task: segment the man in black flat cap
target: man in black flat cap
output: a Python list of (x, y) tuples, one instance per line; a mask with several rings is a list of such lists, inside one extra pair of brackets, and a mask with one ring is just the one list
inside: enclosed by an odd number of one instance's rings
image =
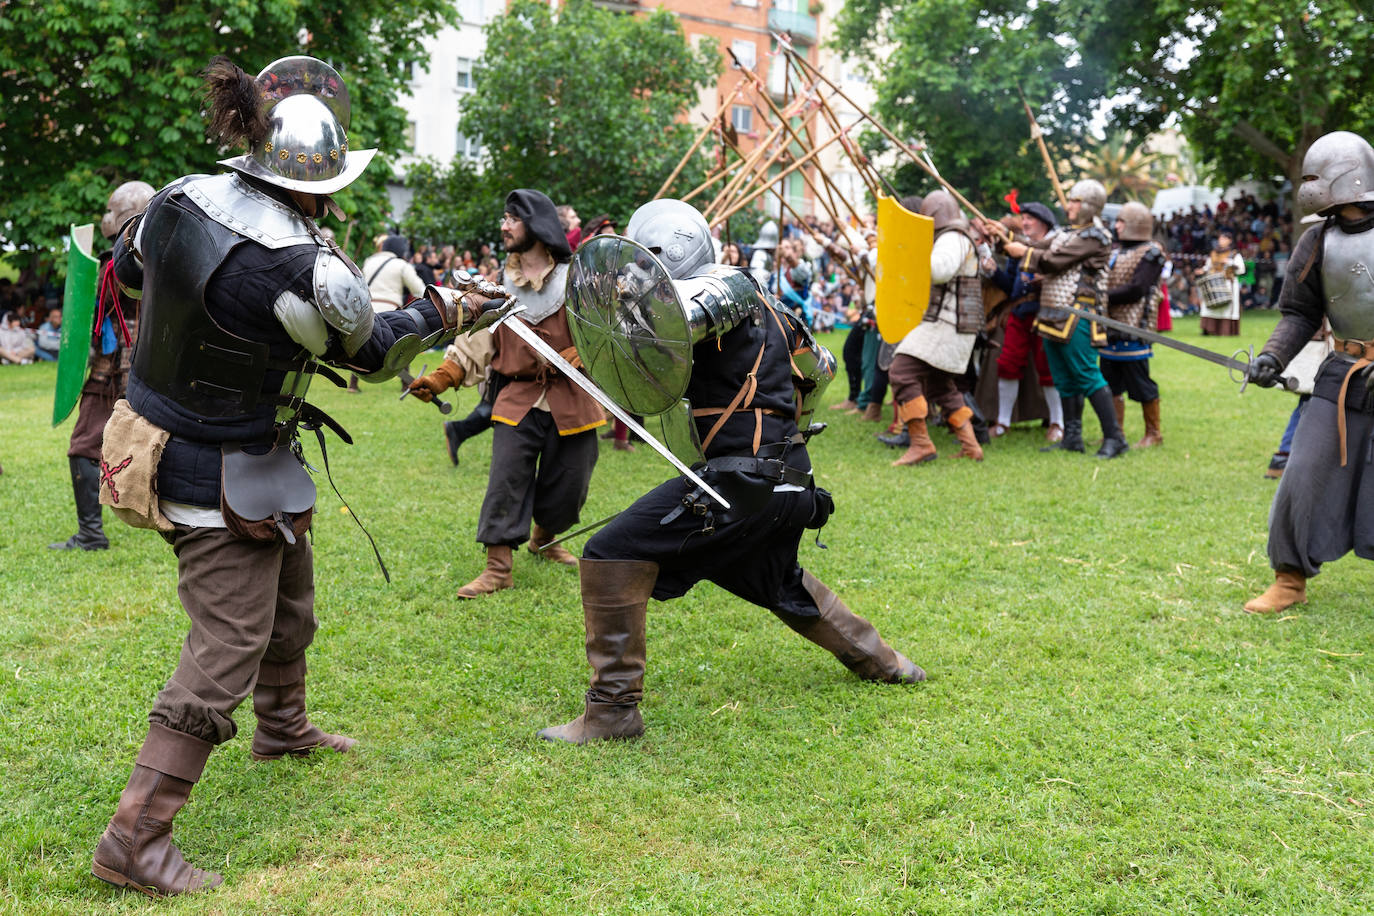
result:
[[(494, 432), (488, 487), (479, 518), (477, 540), (487, 548), (486, 569), (457, 592), (459, 598), (474, 598), (512, 587), (512, 550), (528, 540), (534, 552), (577, 523), (599, 451), (594, 429), (606, 423), (602, 406), (545, 361), (513, 331), (502, 324), (495, 333), (466, 335), (449, 346), (438, 369), (414, 381), (412, 388), (424, 401), (458, 384), (476, 385), (489, 367), (506, 379), (491, 412)], [(575, 365), (579, 366), (563, 303), (571, 252), (552, 200), (538, 190), (518, 189), (508, 195), (501, 224), (502, 243), (508, 254), (500, 284), (526, 307), (520, 316), (542, 339)], [(537, 555), (575, 567), (577, 560), (566, 549), (557, 545)]]

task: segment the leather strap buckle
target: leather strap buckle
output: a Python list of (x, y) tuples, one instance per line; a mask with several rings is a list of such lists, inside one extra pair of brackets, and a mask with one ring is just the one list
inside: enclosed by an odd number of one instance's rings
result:
[(1357, 358), (1374, 358), (1374, 341), (1350, 340), (1335, 338), (1334, 343), (1336, 350), (1344, 354)]

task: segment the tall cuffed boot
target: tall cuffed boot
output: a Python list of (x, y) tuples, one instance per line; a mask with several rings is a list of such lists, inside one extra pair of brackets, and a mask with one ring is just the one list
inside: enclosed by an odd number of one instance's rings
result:
[(1083, 453), (1085, 448), (1082, 436), (1082, 413), (1085, 402), (1084, 396), (1078, 395), (1060, 396), (1064, 419), (1064, 427), (1061, 439), (1053, 445), (1041, 448), (1042, 453), (1060, 450)]
[(99, 463), (92, 458), (69, 456), (69, 466), (79, 530), (65, 541), (49, 544), (50, 549), (68, 550), (72, 549), (95, 550), (108, 549), (109, 543), (103, 531), (102, 510), (99, 500), (100, 476)]
[(478, 577), (458, 589), (457, 598), (470, 599), (493, 593), (513, 586), (512, 569), (512, 551), (509, 545), (487, 545), (486, 567)]
[(955, 458), (967, 458), (976, 461), (983, 461), (984, 453), (977, 439), (972, 420), (973, 412), (969, 407), (961, 407), (949, 415), (948, 422), (951, 431), (960, 445), (960, 450)]
[(937, 451), (929, 436), (926, 421), (928, 406), (925, 398), (921, 396), (912, 400), (898, 404), (898, 414), (905, 424), (908, 438), (908, 448), (899, 458), (892, 462), (892, 466), (909, 466), (928, 462), (937, 459)]
[(543, 550), (547, 544), (556, 539), (556, 535), (547, 531), (536, 523), (532, 528), (528, 549), (537, 557), (570, 566), (578, 566), (578, 560), (574, 555), (561, 545), (556, 545)]
[(214, 888), (222, 883), (222, 875), (191, 866), (171, 839), (174, 818), (186, 802), (213, 748), (212, 743), (158, 724), (152, 724), (115, 813), (100, 840), (93, 857), (92, 874), (104, 881), (158, 898)]
[(537, 733), (541, 739), (582, 745), (593, 741), (630, 738), (642, 735), (644, 728), (638, 705), (642, 698), (646, 658), (646, 624), (647, 604), (658, 575), (658, 564), (644, 561), (583, 559), (579, 567), (586, 636), (586, 654), (593, 672), (583, 714), (563, 725), (543, 729)]
[(926, 680), (926, 673), (884, 641), (870, 622), (852, 612), (838, 596), (809, 572), (803, 569), (803, 586), (819, 609), (819, 617), (799, 620), (790, 618), (787, 623), (800, 635), (835, 655), (843, 665), (864, 680), (911, 684)]
[[(252, 758), (259, 761), (276, 760), (288, 755), (305, 757), (322, 747), (346, 754), (357, 741), (347, 736), (326, 733), (310, 722), (306, 712), (306, 688), (303, 664), (289, 668), (263, 662), (253, 694), (253, 708), (258, 720), (250, 750)], [(291, 682), (275, 684), (266, 682), (282, 680)]]
[(1158, 398), (1141, 404), (1145, 428), (1145, 435), (1133, 446), (1137, 449), (1152, 447), (1162, 445), (1162, 437), (1160, 425), (1160, 403)]
[(1103, 431), (1103, 442), (1095, 457), (1108, 459), (1115, 458), (1129, 450), (1129, 446), (1125, 439), (1120, 424), (1116, 422), (1116, 415), (1109, 388), (1104, 386), (1093, 393), (1089, 399)]
[(971, 393), (965, 392), (963, 396), (964, 404), (972, 411), (970, 420), (976, 440), (979, 445), (987, 445), (991, 439), (989, 426), (980, 406)]
[(1306, 579), (1299, 571), (1279, 570), (1275, 572), (1275, 581), (1264, 593), (1243, 605), (1245, 611), (1259, 614), (1279, 612), (1292, 606), (1306, 601)]

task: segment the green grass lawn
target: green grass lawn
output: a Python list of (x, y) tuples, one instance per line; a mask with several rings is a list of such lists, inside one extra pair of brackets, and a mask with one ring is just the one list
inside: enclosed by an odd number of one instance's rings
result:
[[(822, 410), (832, 427), (812, 445), (819, 478), (839, 503), (821, 549), (804, 539), (801, 560), (931, 675), (915, 688), (867, 685), (766, 613), (705, 584), (675, 603), (651, 603), (643, 740), (583, 748), (547, 745), (533, 733), (577, 714), (587, 679), (576, 572), (520, 554), (515, 589), (469, 603), (453, 595), (483, 564), (472, 535), (488, 472), (490, 436), (468, 443), (459, 470), (449, 468), (437, 412), (383, 384), (353, 397), (319, 384), (315, 399), (353, 432), (355, 447), (330, 442), (334, 480), (377, 538), (394, 580), (384, 584), (367, 545), (323, 479), (315, 530), (319, 635), (310, 654), (313, 719), (361, 740), (355, 753), (308, 763), (250, 761), (251, 703), (239, 709), (240, 736), (215, 752), (175, 831), (188, 859), (226, 875), (211, 894), (151, 904), (90, 877), (90, 855), (128, 775), (152, 700), (173, 668), (186, 623), (175, 594), (175, 560), (161, 539), (105, 516), (111, 551), (67, 554), (44, 549), (75, 530), (65, 453), (71, 422), (50, 430), (52, 366), (0, 367), (0, 913), (609, 913), (832, 914), (1367, 913), (1374, 911), (1373, 565), (1348, 557), (1310, 584), (1310, 603), (1276, 619), (1243, 614), (1241, 604), (1267, 585), (1266, 519), (1275, 484), (1261, 476), (1295, 401), (1290, 394), (1237, 387), (1216, 367), (1166, 350), (1153, 363), (1162, 392), (1164, 447), (1110, 461), (1040, 451), (1040, 429), (1016, 426), (978, 465), (951, 460), (957, 445), (937, 430), (938, 462), (894, 469), (871, 424)], [(670, 473), (646, 447), (627, 455), (605, 444), (583, 519), (607, 516)], [(1246, 314), (1241, 341), (1262, 343), (1276, 317)], [(1177, 336), (1229, 352), (1236, 343), (1198, 338), (1196, 321), (1183, 321)], [(1142, 432), (1138, 406), (1130, 405), (1125, 432), (1133, 443)], [(475, 403), (464, 390), (454, 417)]]

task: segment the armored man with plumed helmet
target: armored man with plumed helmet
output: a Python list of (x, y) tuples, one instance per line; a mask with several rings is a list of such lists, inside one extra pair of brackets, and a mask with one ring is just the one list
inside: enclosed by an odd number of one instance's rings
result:
[[(828, 650), (862, 679), (909, 684), (925, 679), (924, 672), (883, 640), (871, 623), (851, 612), (829, 588), (798, 565), (798, 545), (805, 529), (821, 527), (834, 509), (830, 494), (815, 485), (803, 431), (824, 386), (834, 374), (834, 359), (788, 311), (764, 295), (746, 271), (714, 264), (709, 226), (696, 208), (678, 200), (656, 200), (637, 209), (627, 227), (628, 240), (605, 236), (583, 244), (575, 260), (568, 305), (576, 328), (586, 319), (577, 309), (587, 289), (619, 336), (609, 347), (577, 345), (594, 380), (600, 353), (644, 353), (643, 366), (662, 370), (662, 376), (647, 375), (650, 387), (664, 387), (672, 364), (689, 364), (685, 404), (661, 417), (680, 417), (685, 436), (665, 434), (669, 442), (691, 440), (701, 478), (731, 502), (728, 510), (682, 476), (664, 482), (634, 502), (586, 543), (579, 565), (587, 658), (593, 671), (583, 713), (570, 722), (538, 732), (543, 739), (577, 744), (638, 736), (644, 731), (640, 709), (646, 664), (646, 614), (649, 597), (665, 600), (681, 596), (704, 579), (774, 613), (795, 632)], [(695, 316), (687, 353), (677, 353), (661, 341), (672, 320), (653, 311), (665, 288)], [(576, 271), (617, 248), (636, 257), (610, 261), (617, 274), (590, 272), (581, 292)], [(643, 296), (634, 291), (640, 277), (647, 277)]]
[(1271, 587), (1243, 607), (1252, 613), (1273, 613), (1306, 601), (1306, 583), (1327, 563), (1354, 551), (1357, 556), (1374, 560), (1374, 465), (1374, 302), (1374, 146), (1356, 134), (1340, 130), (1317, 139), (1305, 154), (1297, 203), (1309, 227), (1296, 243), (1278, 302), (1282, 318), (1250, 368), (1250, 380), (1271, 387), (1326, 320), (1334, 336), (1334, 350), (1319, 368), (1310, 400), (1304, 405), (1285, 469), (1269, 514), (1268, 556), (1276, 577)]
[(96, 877), (158, 897), (216, 887), (222, 877), (188, 864), (171, 839), (173, 820), (199, 779), (212, 748), (235, 737), (234, 709), (251, 693), (257, 722), (250, 753), (259, 761), (350, 749), (354, 739), (325, 733), (306, 718), (305, 653), (316, 630), (310, 524), (316, 488), (303, 466), (298, 430), (343, 429), (304, 397), (314, 374), (342, 384), (324, 361), (381, 382), (421, 351), (451, 336), (462, 318), (453, 297), (414, 300), (407, 308), (374, 315), (361, 272), (315, 223), (324, 212), (342, 215), (329, 196), (357, 178), (376, 152), (348, 148), (348, 90), (331, 66), (307, 56), (279, 59), (253, 78), (222, 57), (206, 69), (210, 131), (225, 143), (247, 143), (248, 154), (225, 160), (227, 174), (185, 176), (157, 192), (143, 214), (121, 226), (113, 249), (115, 276), (123, 288), (142, 295), (141, 324), (128, 381), (127, 399), (118, 402), (104, 435), (101, 499), (128, 523), (160, 530), (178, 559), (178, 593), (191, 623), (175, 671), (152, 705), (149, 733), (92, 862)]

